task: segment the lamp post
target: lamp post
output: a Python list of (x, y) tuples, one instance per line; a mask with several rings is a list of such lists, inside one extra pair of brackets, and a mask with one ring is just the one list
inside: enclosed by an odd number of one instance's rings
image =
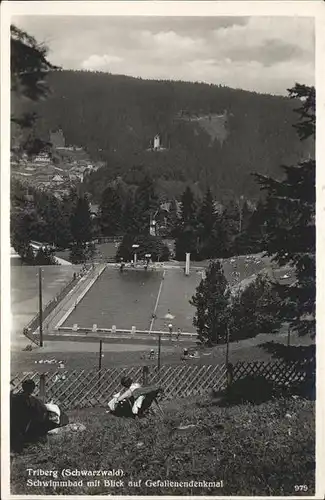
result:
[(239, 235), (242, 231), (242, 225), (243, 211), (243, 207), (242, 203), (244, 199), (244, 196), (242, 195), (241, 194), (240, 199), (238, 204), (239, 212)]
[(139, 244), (133, 244), (132, 247), (134, 251), (134, 265), (136, 265), (137, 261), (137, 249), (139, 248)]
[(159, 332), (158, 335), (158, 355), (157, 362), (158, 372), (158, 376), (160, 376), (161, 357), (161, 332)]
[(229, 361), (229, 347), (230, 337), (230, 333), (229, 324), (227, 327), (227, 336), (226, 353), (226, 367), (228, 367)]
[(43, 347), (43, 314), (42, 295), (42, 270), (40, 266), (39, 271), (39, 276), (38, 274), (39, 280), (39, 331), (40, 343), (40, 347)]

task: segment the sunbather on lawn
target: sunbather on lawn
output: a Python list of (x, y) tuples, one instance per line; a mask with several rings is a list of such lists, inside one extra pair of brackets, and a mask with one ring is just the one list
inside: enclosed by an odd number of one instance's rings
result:
[(145, 396), (140, 396), (135, 399), (132, 393), (137, 389), (141, 388), (141, 384), (134, 382), (128, 377), (123, 377), (121, 380), (121, 385), (128, 390), (115, 394), (111, 401), (108, 403), (109, 411), (117, 416), (128, 416), (131, 412), (133, 416), (137, 415), (139, 411), (144, 400)]

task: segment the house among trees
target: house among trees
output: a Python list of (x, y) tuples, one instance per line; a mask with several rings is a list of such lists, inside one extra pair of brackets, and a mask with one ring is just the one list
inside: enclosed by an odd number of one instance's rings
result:
[(34, 163), (38, 165), (46, 165), (51, 163), (51, 159), (47, 152), (41, 152), (34, 158), (33, 163)]
[(52, 178), (52, 182), (55, 183), (56, 183), (60, 184), (64, 182), (64, 181), (63, 177), (58, 174), (56, 175)]
[(95, 204), (91, 203), (89, 205), (89, 209), (91, 217), (93, 218), (98, 216), (99, 214), (99, 204)]

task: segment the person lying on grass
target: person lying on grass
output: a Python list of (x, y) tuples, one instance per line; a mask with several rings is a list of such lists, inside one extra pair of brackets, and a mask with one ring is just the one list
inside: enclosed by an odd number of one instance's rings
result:
[(114, 395), (112, 399), (108, 404), (109, 410), (108, 412), (113, 414), (117, 416), (137, 416), (144, 400), (145, 396), (141, 395), (135, 399), (133, 395), (134, 391), (141, 388), (141, 384), (132, 381), (131, 377), (123, 377), (121, 380), (121, 385), (128, 390), (122, 392), (122, 391)]

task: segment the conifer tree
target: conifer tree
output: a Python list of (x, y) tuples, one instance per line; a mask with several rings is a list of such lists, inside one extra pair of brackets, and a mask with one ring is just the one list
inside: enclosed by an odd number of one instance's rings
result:
[(81, 243), (85, 243), (90, 241), (92, 236), (92, 225), (90, 211), (89, 203), (87, 198), (83, 196), (78, 198), (76, 206), (71, 218), (71, 231), (73, 239), (77, 244)]
[(114, 236), (120, 233), (121, 229), (122, 209), (121, 199), (116, 191), (113, 186), (109, 186), (102, 192), (101, 202), (99, 212), (99, 222), (101, 229), (102, 234), (105, 236)]
[[(278, 285), (278, 290), (283, 300), (281, 311), (283, 319), (289, 321), (292, 328), (303, 334), (315, 335), (315, 296), (316, 292), (315, 257), (315, 159), (309, 158), (293, 166), (283, 166), (284, 179), (278, 180), (263, 176), (257, 174), (257, 179), (261, 187), (267, 194), (265, 206), (266, 215), (265, 222), (265, 229), (266, 233), (265, 248), (268, 254), (280, 265), (290, 264), (294, 267), (296, 281), (290, 285)], [(289, 92), (290, 97), (300, 101), (300, 106), (296, 110), (299, 115), (299, 121), (295, 126), (301, 140), (314, 139), (315, 135), (315, 88), (297, 84)]]
[(175, 244), (176, 259), (181, 260), (185, 260), (185, 255), (187, 252), (191, 253), (191, 258), (194, 259), (197, 257), (198, 249), (198, 239), (196, 213), (196, 204), (193, 193), (190, 187), (187, 187), (183, 193), (181, 199), (181, 211), (178, 229), (177, 230), (177, 236)]
[(247, 220), (242, 233), (235, 239), (234, 246), (234, 252), (238, 255), (242, 254), (257, 253), (261, 252), (265, 247), (265, 234), (266, 214), (263, 200), (259, 200), (256, 206), (255, 210), (253, 210)]
[(139, 234), (149, 234), (150, 223), (150, 219), (154, 214), (157, 210), (159, 206), (159, 202), (158, 197), (155, 190), (155, 186), (153, 180), (149, 175), (145, 175), (144, 179), (143, 179), (135, 193), (134, 214), (134, 232), (137, 232)]
[(20, 150), (32, 155), (37, 153), (50, 144), (39, 138), (33, 129), (37, 116), (35, 112), (31, 111), (21, 111), (21, 97), (32, 101), (36, 101), (47, 95), (49, 89), (46, 83), (46, 76), (49, 71), (57, 68), (48, 61), (47, 56), (47, 48), (43, 45), (38, 43), (36, 39), (14, 25), (11, 25), (11, 77), (12, 113), (11, 120), (16, 138), (20, 136), (19, 144), (17, 145)]
[(240, 208), (238, 204), (235, 200), (229, 200), (225, 206), (222, 215), (222, 220), (227, 236), (228, 244), (228, 248), (232, 247), (235, 238), (240, 232), (240, 218), (241, 220), (240, 212)]
[(216, 217), (215, 218), (216, 213), (215, 210), (213, 197), (210, 189), (208, 188), (200, 208), (198, 212), (198, 218), (197, 216), (198, 223), (201, 227), (201, 232), (203, 239), (207, 239), (209, 235), (210, 235), (214, 228)]
[(188, 185), (183, 193), (181, 199), (181, 222), (184, 228), (187, 226), (193, 227), (196, 219), (196, 204), (193, 191)]
[(247, 338), (251, 338), (261, 333), (270, 333), (279, 327), (279, 303), (280, 299), (275, 288), (270, 278), (264, 275), (258, 275), (257, 278), (250, 283), (243, 289), (239, 289), (233, 294), (231, 307), (230, 334), (230, 341), (238, 341)]
[(193, 325), (197, 328), (198, 340), (203, 343), (208, 345), (212, 345), (225, 342), (227, 338), (227, 329), (229, 321), (229, 302), (230, 294), (227, 280), (226, 280), (222, 266), (219, 261), (211, 261), (206, 271), (206, 277), (202, 279), (196, 290), (196, 291), (189, 303), (197, 309), (193, 321)]
[(199, 258), (204, 259), (213, 258), (217, 256), (218, 243), (219, 243), (217, 235), (217, 217), (212, 194), (210, 189), (208, 188), (206, 192), (201, 206), (198, 212), (197, 220), (198, 224), (199, 250)]
[(45, 241), (60, 247), (65, 248), (69, 245), (71, 239), (71, 235), (69, 217), (64, 211), (62, 202), (50, 194), (51, 193), (36, 192), (34, 196), (37, 199), (36, 204), (38, 214), (43, 218), (46, 225), (45, 230)]
[(94, 253), (94, 248), (91, 242), (92, 236), (92, 223), (88, 199), (81, 195), (77, 200), (76, 205), (70, 220), (73, 242), (71, 246), (70, 257), (71, 262), (75, 264), (81, 263), (91, 259)]
[(137, 234), (137, 225), (135, 221), (135, 211), (134, 194), (130, 189), (127, 193), (125, 198), (123, 207), (122, 212), (122, 218), (121, 223), (124, 233), (130, 233)]
[(169, 211), (167, 218), (167, 229), (170, 236), (174, 237), (176, 236), (179, 223), (179, 219), (178, 206), (176, 199), (172, 199), (170, 206)]

